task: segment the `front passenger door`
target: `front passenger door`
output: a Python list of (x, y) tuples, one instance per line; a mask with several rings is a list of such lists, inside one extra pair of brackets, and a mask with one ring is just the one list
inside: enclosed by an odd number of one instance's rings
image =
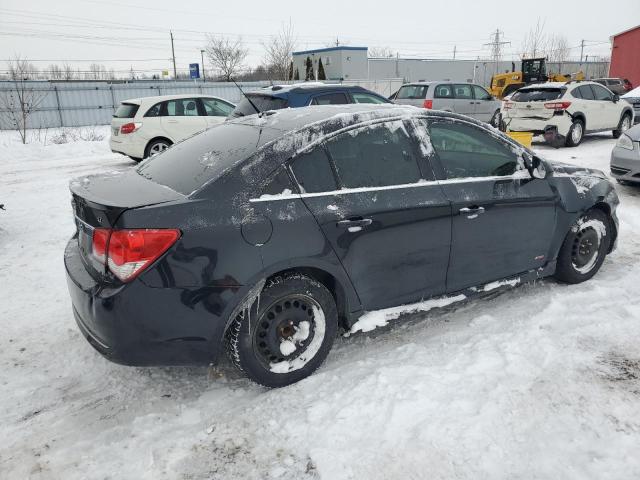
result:
[(531, 179), (527, 171), (521, 171), (521, 163), (509, 144), (493, 136), (487, 131), (469, 123), (447, 119), (430, 120), (429, 131), (435, 154), (437, 173), (446, 196), (452, 203), (452, 244), (446, 292), (454, 292), (541, 267), (549, 261), (548, 255), (555, 223), (555, 210), (556, 196), (545, 179)]

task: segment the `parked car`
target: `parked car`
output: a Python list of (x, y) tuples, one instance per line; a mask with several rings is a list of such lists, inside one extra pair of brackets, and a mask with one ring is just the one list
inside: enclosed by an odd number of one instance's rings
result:
[(632, 105), (634, 112), (634, 123), (640, 122), (640, 87), (636, 87), (636, 88), (623, 95), (621, 98), (627, 102)]
[(615, 178), (620, 183), (629, 183), (640, 184), (640, 125), (636, 125), (621, 135), (612, 151), (610, 165), (611, 176)]
[(310, 375), (326, 358), (339, 328), (354, 331), (370, 328), (363, 313), (392, 307), (388, 314), (440, 306), (501, 288), (552, 275), (563, 282), (576, 283), (591, 279), (615, 244), (618, 228), (616, 190), (601, 171), (545, 161), (491, 127), (466, 116), (411, 107), (349, 105), (282, 110), (260, 118), (254, 115), (226, 122), (180, 143), (135, 168), (121, 173), (86, 177), (70, 183), (77, 230), (67, 245), (64, 257), (73, 310), (80, 330), (92, 346), (112, 361), (131, 365), (210, 364), (225, 347), (233, 363), (254, 381), (271, 387), (284, 386)]
[(404, 105), (411, 105), (428, 109), (435, 109), (467, 115), (478, 120), (489, 123), (495, 127), (499, 126), (500, 101), (491, 96), (482, 86), (470, 83), (432, 82), (419, 82), (403, 85), (396, 94), (394, 103)]
[(110, 146), (112, 151), (126, 155), (137, 161), (157, 154), (165, 150), (175, 143), (217, 124), (222, 123), (236, 106), (226, 100), (206, 95), (186, 94), (148, 97), (126, 100), (120, 104), (112, 118)]
[(621, 101), (619, 97), (598, 83), (582, 81), (552, 82), (533, 85), (521, 88), (502, 104), (502, 114), (503, 128), (512, 131), (527, 131), (544, 136), (546, 141), (555, 146), (565, 145), (572, 147), (580, 144), (585, 134), (611, 130), (615, 139), (629, 129), (633, 121), (633, 109), (627, 102)]
[(606, 87), (614, 93), (620, 95), (622, 95), (632, 89), (631, 84), (628, 79), (618, 78), (600, 78), (592, 80)]
[(370, 104), (387, 104), (391, 102), (385, 98), (360, 86), (337, 84), (327, 84), (319, 82), (307, 82), (289, 85), (277, 85), (265, 87), (258, 91), (246, 93), (246, 97), (241, 100), (230, 116), (232, 118), (255, 114), (257, 108), (260, 112), (287, 108), (296, 108), (314, 105)]

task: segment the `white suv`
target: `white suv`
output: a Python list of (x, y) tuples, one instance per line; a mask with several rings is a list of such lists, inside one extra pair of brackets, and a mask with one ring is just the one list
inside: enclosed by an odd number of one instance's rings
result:
[(219, 98), (205, 95), (188, 94), (148, 97), (122, 101), (113, 116), (110, 143), (111, 151), (124, 154), (138, 161), (166, 150), (171, 145), (210, 127), (222, 123), (233, 110), (235, 105)]
[(633, 109), (629, 103), (620, 101), (619, 97), (598, 83), (581, 81), (571, 82), (552, 82), (527, 86), (520, 89), (503, 102), (501, 110), (503, 128), (512, 131), (526, 131), (544, 135), (546, 141), (555, 146), (577, 146), (582, 140), (585, 134), (610, 130), (616, 139), (633, 124)]

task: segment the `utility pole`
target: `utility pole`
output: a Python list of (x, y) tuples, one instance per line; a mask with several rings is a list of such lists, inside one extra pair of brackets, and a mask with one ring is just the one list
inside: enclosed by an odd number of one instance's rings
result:
[(456, 50), (457, 46), (455, 45), (454, 44), (453, 54), (453, 58), (455, 61), (456, 55)]
[(501, 40), (501, 36), (504, 33), (497, 29), (492, 35), (493, 41), (483, 45), (487, 46), (491, 46), (491, 53), (493, 58), (495, 62), (495, 73), (498, 74), (499, 63), (501, 59), (502, 53), (502, 46), (511, 43), (511, 42)]
[(170, 32), (171, 43), (172, 53), (173, 66), (174, 74), (174, 80), (178, 79), (177, 78), (177, 73), (175, 55), (174, 44), (174, 40), (173, 35), (171, 30)]
[(336, 37), (336, 41), (335, 43), (336, 47), (340, 47), (338, 46), (340, 45), (338, 37)]
[(584, 46), (585, 40), (583, 40), (585, 39), (581, 40), (581, 50), (580, 59), (580, 63), (582, 63), (583, 57)]
[(202, 66), (202, 70), (203, 82), (206, 82), (206, 78), (204, 62), (204, 54), (205, 50), (203, 49), (200, 50), (201, 54)]

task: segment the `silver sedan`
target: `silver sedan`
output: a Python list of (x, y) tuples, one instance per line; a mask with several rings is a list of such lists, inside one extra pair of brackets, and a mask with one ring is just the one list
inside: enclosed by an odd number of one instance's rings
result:
[(628, 130), (620, 136), (617, 143), (612, 151), (610, 164), (611, 174), (619, 183), (633, 183), (640, 184), (640, 124)]

